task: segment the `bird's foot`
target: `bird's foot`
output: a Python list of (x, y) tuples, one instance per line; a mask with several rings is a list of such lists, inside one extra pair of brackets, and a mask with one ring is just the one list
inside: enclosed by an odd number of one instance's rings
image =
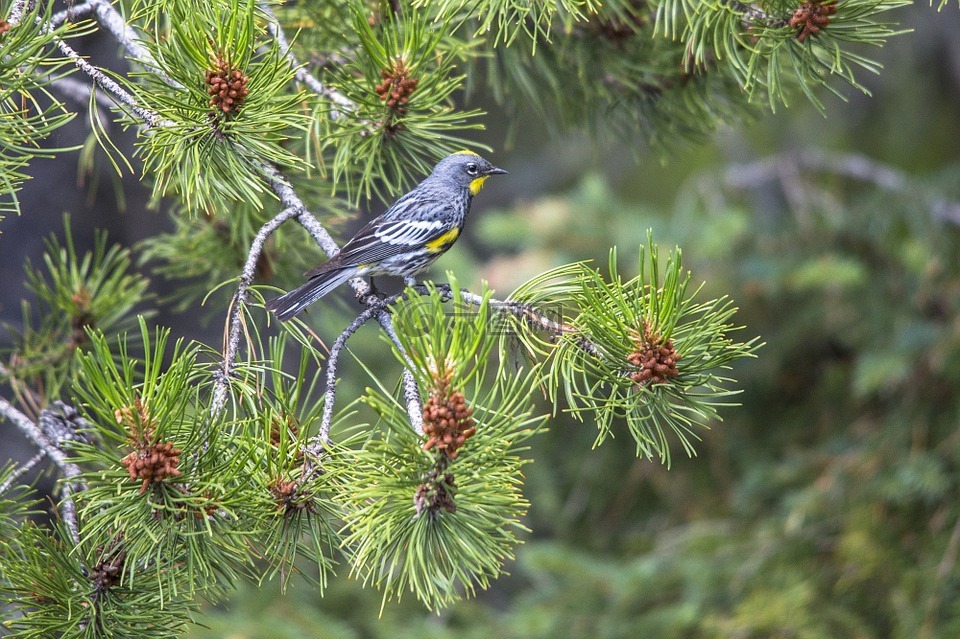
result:
[(382, 300), (379, 290), (376, 288), (373, 277), (369, 277), (369, 286), (367, 290), (362, 292), (357, 292), (357, 299), (361, 304), (366, 305)]

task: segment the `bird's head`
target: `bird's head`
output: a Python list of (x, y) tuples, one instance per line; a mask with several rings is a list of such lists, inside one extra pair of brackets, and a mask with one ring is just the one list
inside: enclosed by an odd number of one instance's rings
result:
[(459, 187), (469, 189), (471, 195), (476, 195), (482, 188), (489, 175), (506, 174), (505, 170), (497, 168), (480, 156), (470, 151), (461, 151), (445, 157), (435, 167), (431, 176), (451, 182)]

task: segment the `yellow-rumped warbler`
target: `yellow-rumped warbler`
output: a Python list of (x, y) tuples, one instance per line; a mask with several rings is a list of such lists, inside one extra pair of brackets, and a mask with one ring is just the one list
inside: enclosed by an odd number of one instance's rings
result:
[(413, 282), (413, 276), (427, 267), (454, 244), (461, 232), (473, 197), (479, 192), (490, 175), (507, 173), (473, 152), (461, 151), (442, 159), (427, 178), (398, 200), (384, 213), (367, 224), (330, 260), (304, 274), (311, 279), (300, 287), (270, 301), (265, 305), (282, 321), (288, 320), (344, 282), (358, 276), (392, 275), (403, 277), (409, 285)]

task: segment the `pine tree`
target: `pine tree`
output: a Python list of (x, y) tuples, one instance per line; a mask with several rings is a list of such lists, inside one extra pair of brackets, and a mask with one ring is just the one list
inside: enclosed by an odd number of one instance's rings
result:
[[(461, 107), (480, 86), (514, 109), (534, 109), (555, 127), (589, 127), (601, 134), (642, 136), (664, 150), (803, 95), (822, 108), (818, 94), (859, 85), (857, 74), (879, 68), (856, 51), (896, 34), (881, 14), (905, 3), (900, 0), (789, 3), (581, 1), (515, 2), (297, 3), (88, 0), (65, 7), (15, 0), (3, 3), (0, 30), (4, 210), (20, 212), (16, 194), (30, 159), (66, 152), (37, 145), (80, 111), (92, 119), (92, 138), (119, 173), (138, 161), (157, 206), (170, 207), (176, 231), (151, 239), (143, 251), (161, 273), (186, 280), (179, 302), (187, 307), (212, 293), (226, 319), (222, 349), (172, 338), (141, 309), (155, 303), (127, 248), (108, 247), (102, 235), (92, 253), (79, 255), (70, 237), (49, 240), (44, 265), (26, 270), (44, 320), (36, 324), (25, 304), (23, 329), (0, 370), (9, 395), (0, 398), (0, 412), (37, 447), (36, 458), (0, 471), (0, 590), (9, 603), (6, 627), (15, 636), (172, 636), (190, 622), (201, 600), (220, 601), (241, 578), (287, 578), (308, 560), (321, 590), (338, 562), (393, 601), (408, 591), (432, 610), (448, 606), (498, 578), (524, 530), (523, 467), (545, 422), (563, 410), (596, 427), (598, 446), (618, 431), (632, 436), (638, 456), (669, 463), (673, 441), (692, 455), (701, 432), (737, 392), (727, 369), (759, 348), (758, 339), (736, 340), (735, 306), (725, 297), (704, 300), (676, 249), (662, 254), (650, 234), (624, 273), (623, 250), (611, 250), (602, 268), (580, 261), (545, 272), (506, 296), (462, 289), (451, 272), (446, 284), (423, 284), (386, 297), (359, 280), (351, 283), (362, 307), (325, 353), (307, 319), (276, 327), (261, 307), (272, 277), (293, 283), (295, 252), (338, 250), (329, 228), (363, 198), (395, 196), (410, 187), (440, 157), (468, 145), (484, 114)], [(359, 364), (370, 388), (344, 401), (337, 389), (348, 341), (367, 323), (376, 324), (397, 365), (388, 372)], [(56, 517), (48, 527), (26, 520), (36, 507), (19, 485), (24, 469), (49, 462), (58, 474)], [(75, 48), (76, 38), (96, 29), (113, 37), (133, 65), (128, 74), (96, 67)], [(100, 105), (106, 101), (113, 118), (137, 132), (136, 158), (126, 158), (111, 141)], [(81, 78), (90, 102), (75, 112), (57, 93)], [(530, 397), (543, 388), (551, 406), (545, 415)]]

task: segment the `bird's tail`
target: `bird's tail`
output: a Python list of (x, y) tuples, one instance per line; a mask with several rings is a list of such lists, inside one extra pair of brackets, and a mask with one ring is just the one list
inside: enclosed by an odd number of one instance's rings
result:
[(266, 303), (267, 310), (274, 312), (279, 320), (286, 321), (297, 315), (308, 306), (357, 274), (357, 267), (349, 267), (335, 269), (316, 275), (299, 287)]

